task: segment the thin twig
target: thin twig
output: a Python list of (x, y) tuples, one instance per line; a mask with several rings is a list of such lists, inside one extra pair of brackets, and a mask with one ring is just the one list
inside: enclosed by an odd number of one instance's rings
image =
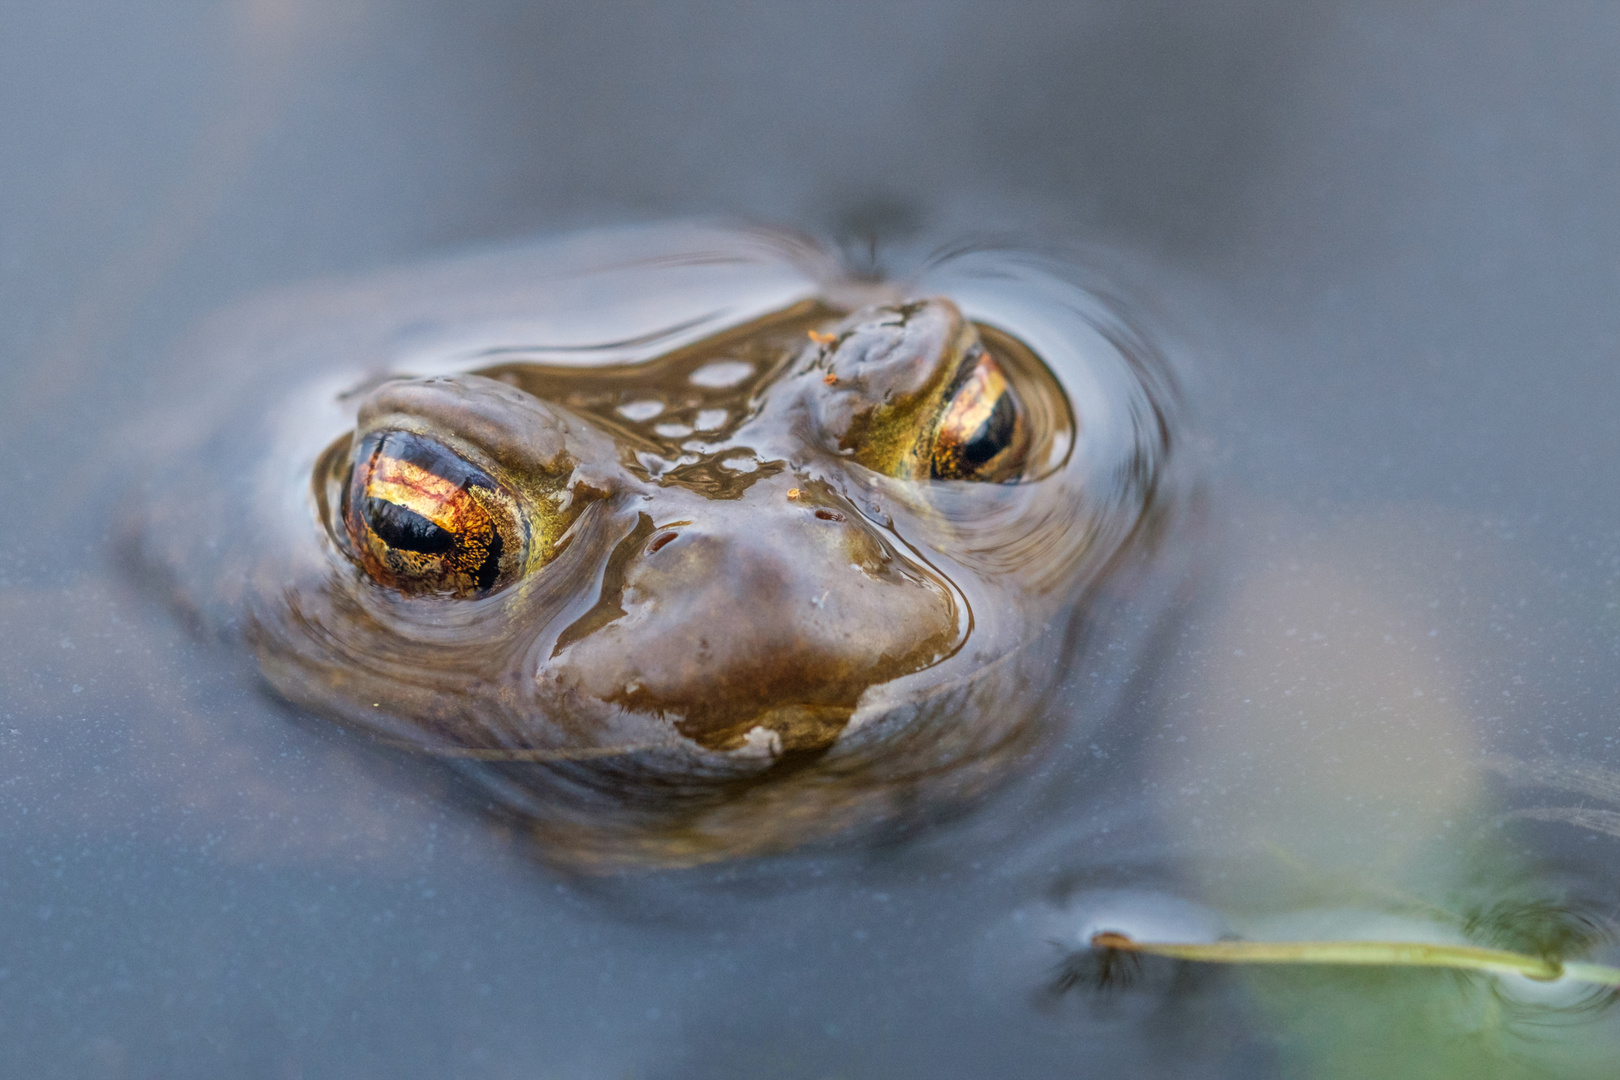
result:
[(1561, 978), (1620, 989), (1620, 969), (1589, 963), (1567, 963), (1510, 951), (1470, 946), (1381, 941), (1322, 941), (1276, 942), (1229, 941), (1205, 943), (1141, 943), (1123, 934), (1102, 931), (1090, 939), (1092, 949), (1122, 951), (1199, 962), (1265, 964), (1317, 964), (1355, 966), (1433, 967), (1498, 974), (1517, 974), (1543, 982)]

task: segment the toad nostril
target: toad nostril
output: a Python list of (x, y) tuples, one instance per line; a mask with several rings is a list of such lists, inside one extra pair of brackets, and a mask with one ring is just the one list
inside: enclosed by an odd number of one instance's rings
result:
[(649, 555), (654, 554), (673, 540), (677, 538), (678, 533), (670, 531), (658, 535), (648, 542), (646, 549)]
[(844, 515), (835, 511), (823, 508), (818, 508), (815, 512), (815, 517), (821, 520), (827, 521), (842, 522), (846, 520)]

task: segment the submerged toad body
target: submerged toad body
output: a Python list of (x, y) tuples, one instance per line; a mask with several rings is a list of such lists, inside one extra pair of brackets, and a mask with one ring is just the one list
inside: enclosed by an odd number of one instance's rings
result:
[[(302, 475), (301, 498), (269, 501), (293, 514), (213, 566), (269, 680), (287, 697), (394, 745), (458, 765), (562, 859), (594, 864), (677, 863), (775, 849), (977, 794), (1039, 730), (1034, 723), (1076, 641), (1080, 598), (1136, 527), (1149, 493), (1124, 484), (1098, 499), (1086, 418), (1055, 371), (1014, 334), (973, 320), (947, 295), (915, 295), (852, 307), (811, 296), (634, 362), (578, 364), (519, 347), (487, 348), (449, 375), (374, 374), (334, 395), (324, 449), (303, 458), (268, 441), (270, 461), (235, 485), (278, 484)], [(176, 531), (198, 528), (157, 514), (148, 525), (149, 550)]]

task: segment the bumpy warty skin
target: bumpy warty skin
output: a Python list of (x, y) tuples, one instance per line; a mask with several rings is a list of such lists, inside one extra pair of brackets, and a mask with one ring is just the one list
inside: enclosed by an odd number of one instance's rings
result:
[[(204, 440), (162, 446), (172, 462), (145, 499), (140, 546), (198, 621), (250, 643), (269, 682), (291, 700), (397, 748), (450, 765), (523, 821), (552, 859), (593, 868), (680, 864), (785, 848), (826, 836), (890, 829), (983, 794), (1045, 733), (1040, 717), (1084, 633), (1087, 598), (1142, 534), (1169, 433), (1120, 425), (1116, 416), (1164, 415), (1098, 396), (1099, 377), (1017, 338), (1018, 326), (982, 327), (970, 306), (947, 294), (890, 291), (852, 308), (852, 285), (806, 271), (804, 256), (727, 236), (675, 234), (638, 238), (641, 245), (731, 244), (737, 262), (768, 268), (741, 283), (710, 267), (615, 263), (586, 245), (549, 256), (596, 266), (599, 293), (622, 292), (599, 319), (600, 353), (547, 347), (546, 286), (558, 277), (507, 259), (363, 284), (298, 326), (296, 304), (252, 311), (204, 340), (221, 366), (252, 364), (263, 394)], [(439, 448), (476, 477), (478, 505), (513, 508), (486, 581), (463, 576), (461, 594), (420, 590), (364, 556), (377, 506), (394, 509), (376, 528), (423, 551), (393, 565), (410, 574), (455, 548), (449, 530), (484, 517), (441, 513), (447, 488), (409, 462), (366, 487), (386, 432)], [(979, 391), (962, 373), (972, 364), (1001, 364), (1032, 453), (1014, 475), (982, 479), (919, 478), (915, 463), (950, 395)], [(1145, 359), (1103, 353), (1116, 340), (1094, 331), (1087, 355), (1126, 393), (1152, 394), (1134, 374)], [(724, 297), (731, 305), (695, 328), (668, 316)], [(746, 374), (731, 387), (715, 381), (727, 362)], [(644, 333), (650, 307), (666, 333)], [(423, 343), (403, 328), (436, 325)]]

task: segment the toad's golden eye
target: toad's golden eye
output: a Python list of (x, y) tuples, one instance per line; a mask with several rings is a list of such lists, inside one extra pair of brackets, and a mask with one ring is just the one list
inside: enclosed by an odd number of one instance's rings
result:
[(490, 476), (438, 442), (410, 432), (394, 430), (370, 434), (360, 442), (344, 498), (343, 517), (353, 551), (362, 567), (380, 584), (405, 592), (470, 597), (488, 595), (515, 580), (524, 564), (527, 532), (514, 498)]
[(1030, 443), (1030, 424), (1025, 408), (997, 361), (980, 348), (969, 354), (958, 378), (945, 395), (928, 454), (930, 476), (935, 479), (1002, 481), (1017, 478), (1023, 470)]

